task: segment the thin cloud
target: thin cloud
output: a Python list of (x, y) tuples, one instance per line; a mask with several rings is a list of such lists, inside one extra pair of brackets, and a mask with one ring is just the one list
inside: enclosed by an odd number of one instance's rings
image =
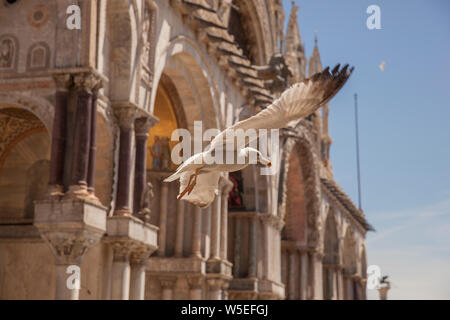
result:
[[(424, 207), (411, 210), (402, 210), (398, 212), (385, 213), (379, 216), (375, 215), (379, 223), (388, 223), (393, 226), (375, 234), (369, 234), (367, 239), (368, 249), (368, 263), (380, 266), (383, 274), (387, 274), (394, 283), (389, 294), (389, 299), (450, 299), (450, 232), (450, 200), (446, 199), (441, 202)], [(367, 296), (371, 299), (378, 299), (378, 293), (369, 291)]]

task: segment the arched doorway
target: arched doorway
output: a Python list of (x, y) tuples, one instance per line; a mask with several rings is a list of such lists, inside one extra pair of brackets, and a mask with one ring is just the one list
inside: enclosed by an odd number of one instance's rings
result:
[(179, 142), (175, 141), (171, 141), (172, 134), (176, 129), (185, 127), (184, 113), (180, 104), (178, 94), (173, 86), (169, 77), (163, 74), (157, 91), (154, 110), (154, 114), (160, 121), (150, 130), (148, 142), (147, 168), (154, 170), (163, 170), (172, 171), (176, 169), (176, 165), (170, 160), (170, 151)]
[(19, 223), (32, 223), (34, 215), (34, 201), (43, 198), (47, 190), (50, 161), (50, 137), (43, 123), (32, 113), (23, 109), (15, 108), (5, 108), (0, 110), (0, 223), (14, 224)]

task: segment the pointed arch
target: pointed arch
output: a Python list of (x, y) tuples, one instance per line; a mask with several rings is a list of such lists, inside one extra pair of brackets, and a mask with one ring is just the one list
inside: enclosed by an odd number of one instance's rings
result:
[(306, 245), (311, 248), (316, 248), (320, 247), (321, 228), (319, 219), (320, 207), (320, 194), (321, 196), (318, 168), (319, 167), (317, 157), (313, 151), (313, 146), (311, 134), (302, 121), (296, 129), (296, 138), (287, 138), (284, 143), (283, 153), (281, 158), (279, 184), (279, 203), (278, 214), (282, 220), (287, 222), (286, 217), (288, 213), (288, 200), (290, 187), (288, 182), (289, 180), (291, 159), (294, 154), (297, 157), (303, 182), (304, 203), (306, 218)]

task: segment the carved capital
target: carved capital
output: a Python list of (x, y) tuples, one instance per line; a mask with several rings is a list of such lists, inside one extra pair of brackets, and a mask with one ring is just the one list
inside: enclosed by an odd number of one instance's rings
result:
[(91, 94), (96, 93), (97, 93), (103, 85), (103, 82), (101, 78), (97, 75), (91, 72), (82, 72), (74, 75), (73, 79), (76, 91), (85, 91)]
[(140, 117), (135, 120), (135, 132), (137, 136), (148, 136), (149, 131), (156, 123), (156, 122), (155, 118), (147, 117)]
[(111, 246), (113, 250), (113, 257), (114, 261), (129, 261), (131, 252), (132, 250), (132, 246), (131, 242), (127, 241), (114, 241), (116, 242), (111, 242)]
[(147, 246), (136, 246), (131, 252), (130, 256), (130, 260), (132, 264), (141, 264), (146, 262), (146, 261), (154, 250), (153, 250)]
[(50, 231), (41, 233), (42, 237), (48, 242), (55, 256), (56, 264), (80, 264), (84, 255), (87, 251), (87, 250), (98, 242), (100, 238), (100, 234), (92, 233), (88, 231), (80, 232)]
[(202, 283), (203, 281), (202, 277), (194, 276), (188, 278), (188, 282), (190, 289), (200, 289), (202, 287)]
[(67, 73), (61, 73), (59, 74), (53, 74), (53, 78), (56, 86), (57, 91), (67, 92), (69, 89), (73, 84), (73, 79), (71, 74)]
[(135, 107), (133, 106), (122, 106), (120, 107), (115, 107), (114, 109), (114, 113), (118, 121), (120, 128), (131, 129), (135, 128), (134, 127), (135, 121), (137, 115), (137, 111)]

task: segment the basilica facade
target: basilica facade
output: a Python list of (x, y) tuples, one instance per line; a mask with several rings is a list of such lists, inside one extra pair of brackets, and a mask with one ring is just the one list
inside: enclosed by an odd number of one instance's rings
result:
[[(195, 300), (276, 299), (304, 300), (321, 299), (365, 299), (366, 269), (365, 234), (372, 229), (364, 215), (334, 180), (329, 154), (332, 141), (328, 129), (328, 104), (294, 127), (279, 131), (279, 165), (276, 175), (262, 176), (255, 166), (221, 177), (219, 194), (210, 208), (202, 209), (178, 200), (178, 182), (162, 182), (177, 169), (170, 156), (175, 144), (170, 137), (176, 128), (194, 132), (194, 122), (201, 121), (204, 129), (216, 128), (221, 130), (264, 109), (290, 85), (322, 70), (317, 40), (311, 57), (306, 56), (297, 22), (297, 6), (286, 17), (280, 0), (0, 0), (0, 299), (143, 299), (156, 300), (191, 299)], [(69, 28), (67, 19), (77, 19), (77, 10), (67, 10), (74, 5), (79, 8), (80, 28)]]

